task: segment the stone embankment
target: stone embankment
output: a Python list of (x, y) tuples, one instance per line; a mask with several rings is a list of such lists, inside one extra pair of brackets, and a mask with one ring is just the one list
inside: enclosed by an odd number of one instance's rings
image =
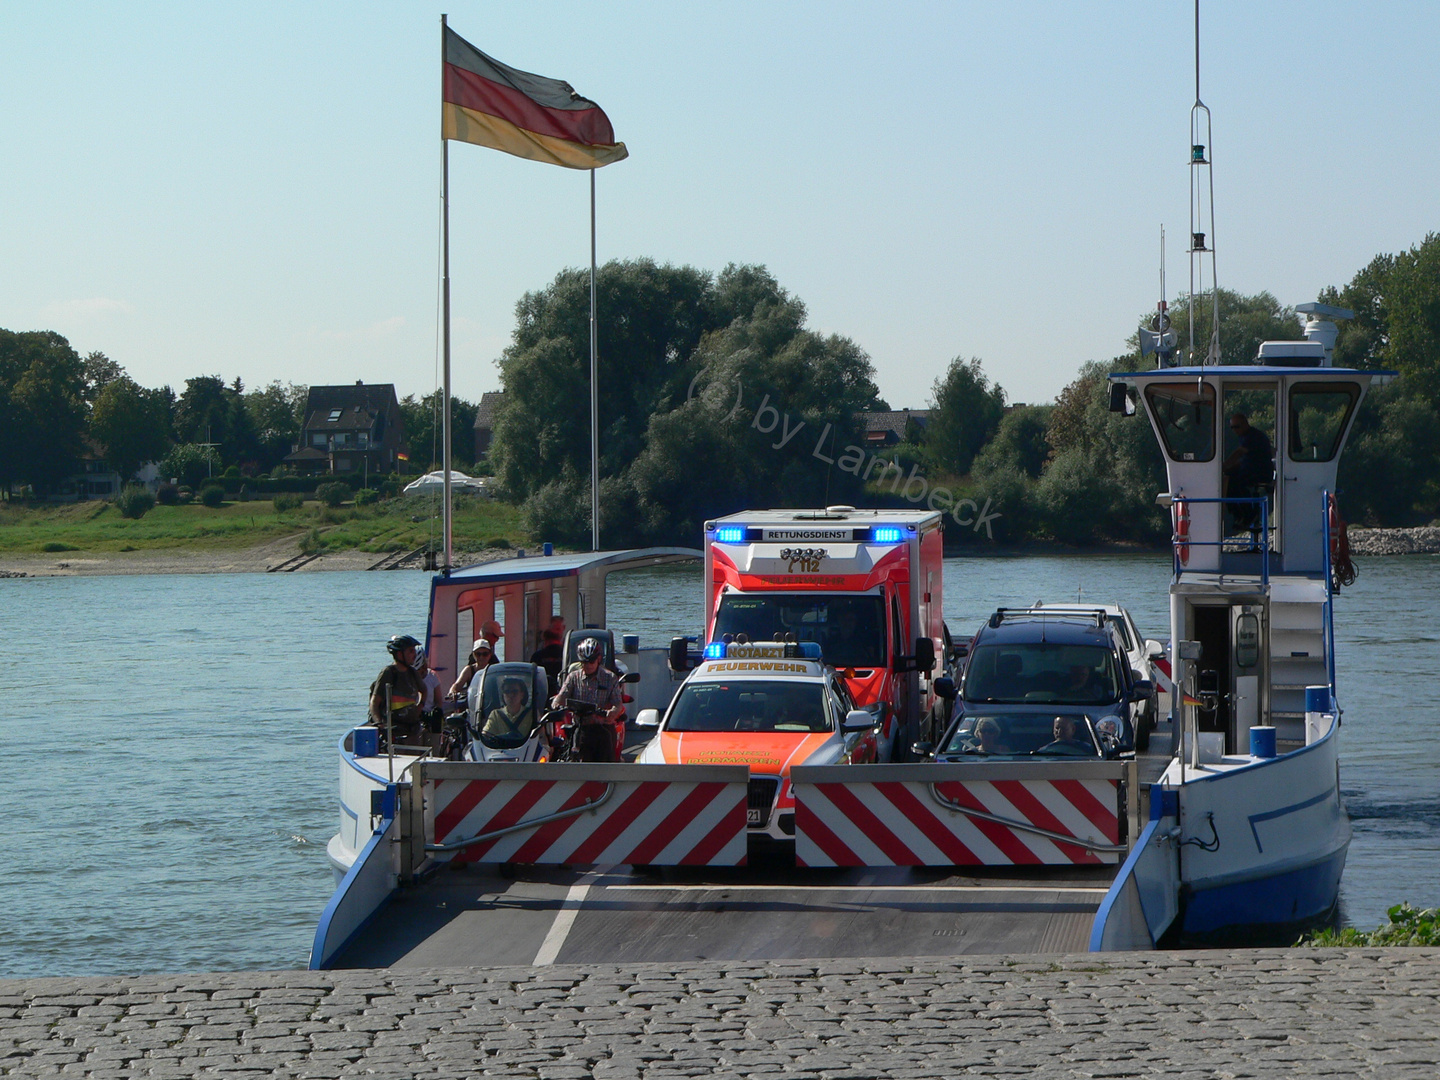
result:
[(1394, 1080), (1436, 1077), (1440, 1048), (1440, 949), (1309, 950), (1305, 949), (972, 959), (729, 963), (385, 971), (244, 973), (180, 976), (60, 978), (0, 981), (0, 1076), (187, 1077), (509, 1076), (540, 1080), (805, 1077), (817, 1080), (924, 1080), (961, 1075), (1004, 1077), (1373, 1077)]
[(1428, 526), (1415, 528), (1375, 529), (1361, 529), (1353, 527), (1347, 532), (1352, 554), (1366, 556), (1440, 553), (1440, 527)]

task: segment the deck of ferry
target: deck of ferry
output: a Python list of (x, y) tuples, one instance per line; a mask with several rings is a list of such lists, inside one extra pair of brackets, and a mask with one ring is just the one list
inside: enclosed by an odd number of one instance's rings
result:
[[(658, 962), (976, 954), (1084, 952), (1088, 947), (1092, 920), (1119, 866), (802, 869), (783, 857), (761, 855), (744, 868), (668, 868), (639, 873), (626, 866), (573, 868), (522, 865), (506, 876), (495, 864), (445, 868), (400, 891), (333, 963), (334, 968), (468, 966), (516, 964)], [(1139, 763), (1142, 819), (1148, 815), (1148, 785), (1158, 779), (1169, 759), (1170, 725), (1161, 724)]]

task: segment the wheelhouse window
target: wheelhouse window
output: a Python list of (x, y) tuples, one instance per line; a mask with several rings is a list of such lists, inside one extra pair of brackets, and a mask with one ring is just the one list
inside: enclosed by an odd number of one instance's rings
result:
[(1324, 462), (1332, 460), (1336, 455), (1359, 396), (1358, 386), (1338, 383), (1301, 383), (1291, 386), (1289, 408), (1290, 416), (1288, 453), (1291, 460), (1299, 462)]
[(1151, 384), (1145, 391), (1149, 407), (1169, 457), (1175, 461), (1200, 462), (1212, 460), (1215, 452), (1215, 390), (1208, 384), (1187, 382), (1179, 383)]

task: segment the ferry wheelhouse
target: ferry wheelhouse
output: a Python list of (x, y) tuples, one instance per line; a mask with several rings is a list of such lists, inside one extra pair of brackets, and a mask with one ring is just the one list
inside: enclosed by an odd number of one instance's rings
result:
[[(1351, 834), (1339, 787), (1340, 710), (1336, 696), (1333, 599), (1348, 575), (1338, 561), (1343, 533), (1334, 494), (1339, 457), (1367, 389), (1393, 378), (1393, 373), (1330, 367), (1338, 309), (1309, 303), (1305, 341), (1264, 342), (1254, 365), (1177, 367), (1111, 375), (1111, 408), (1129, 414), (1143, 407), (1164, 455), (1169, 488), (1157, 498), (1172, 513), (1173, 572), (1170, 590), (1173, 759), (1151, 793), (1151, 821), (1096, 921), (1092, 947), (1149, 948), (1166, 934), (1190, 940), (1278, 930), (1321, 920), (1334, 909)], [(1269, 477), (1239, 463), (1265, 445), (1246, 430), (1262, 431), (1274, 455)]]

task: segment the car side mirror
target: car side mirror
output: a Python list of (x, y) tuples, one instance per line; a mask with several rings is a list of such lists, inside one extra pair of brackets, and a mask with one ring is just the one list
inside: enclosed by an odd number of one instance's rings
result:
[(947, 676), (943, 676), (934, 680), (932, 686), (935, 694), (941, 698), (947, 700), (953, 700), (957, 695), (954, 680)]
[(932, 755), (934, 748), (933, 744), (928, 741), (919, 741), (912, 744), (911, 749), (912, 755), (918, 758), (926, 758)]
[(1148, 659), (1156, 659), (1163, 658), (1165, 654), (1165, 648), (1162, 643), (1154, 639), (1147, 639), (1145, 642), (1145, 654)]
[(870, 730), (878, 726), (877, 718), (867, 710), (858, 709), (847, 712), (840, 728), (843, 734), (850, 734)]
[(1145, 700), (1152, 696), (1155, 692), (1155, 687), (1153, 682), (1149, 680), (1139, 679), (1133, 684), (1130, 697), (1132, 701), (1140, 701)]
[(634, 723), (636, 727), (654, 728), (659, 726), (660, 720), (660, 715), (659, 710), (652, 708), (640, 710), (636, 717)]
[(934, 669), (936, 656), (933, 639), (926, 637), (916, 638), (914, 656), (914, 669), (922, 673), (929, 673)]
[(952, 657), (958, 660), (966, 658), (970, 652), (969, 642), (964, 643), (958, 643), (954, 645), (951, 651)]
[(637, 672), (627, 672), (622, 679), (623, 682), (632, 684), (641, 681), (641, 673)]

